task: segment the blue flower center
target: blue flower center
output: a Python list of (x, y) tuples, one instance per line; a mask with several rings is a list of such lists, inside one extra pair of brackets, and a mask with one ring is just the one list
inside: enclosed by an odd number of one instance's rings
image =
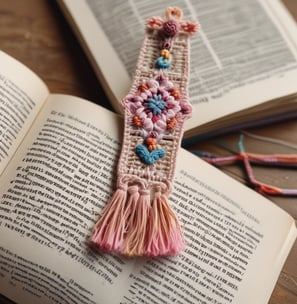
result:
[(158, 95), (154, 95), (153, 97), (146, 100), (146, 109), (149, 109), (152, 113), (154, 116), (162, 113), (162, 111), (166, 109), (166, 102), (163, 100), (161, 95), (160, 94)]

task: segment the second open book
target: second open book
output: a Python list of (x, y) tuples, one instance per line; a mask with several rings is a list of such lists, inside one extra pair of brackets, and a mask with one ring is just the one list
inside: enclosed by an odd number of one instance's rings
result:
[(166, 7), (177, 5), (183, 10), (185, 19), (199, 21), (201, 25), (200, 32), (191, 39), (191, 57), (190, 98), (194, 108), (193, 118), (186, 123), (185, 138), (198, 138), (245, 127), (297, 116), (296, 82), (297, 74), (297, 31), (295, 23), (280, 0), (222, 1), (179, 1), (178, 4), (171, 1), (126, 1), (118, 2), (114, 1), (90, 0), (82, 1), (60, 0), (61, 7), (90, 60), (93, 67), (105, 89), (114, 108), (121, 112), (120, 101), (127, 93), (131, 84), (140, 47), (143, 39), (146, 20), (152, 16), (162, 16)]
[(186, 241), (186, 251), (177, 257), (154, 259), (126, 259), (122, 257), (93, 251), (88, 242), (92, 229), (114, 188), (116, 165), (121, 145), (122, 119), (99, 106), (73, 96), (50, 94), (42, 81), (27, 68), (1, 51), (0, 56), (1, 72), (0, 76), (1, 140), (0, 158), (1, 172), (0, 185), (0, 293), (19, 303), (104, 303), (108, 304), (129, 303), (215, 303), (267, 303), (285, 260), (296, 236), (295, 222), (290, 216), (271, 202), (202, 161), (185, 150), (179, 151), (173, 192), (169, 200), (180, 220)]

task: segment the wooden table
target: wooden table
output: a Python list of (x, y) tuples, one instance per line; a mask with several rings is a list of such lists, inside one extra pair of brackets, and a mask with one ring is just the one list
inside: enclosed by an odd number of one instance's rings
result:
[[(38, 74), (48, 86), (51, 92), (71, 94), (85, 98), (111, 109), (107, 99), (94, 73), (83, 52), (55, 2), (47, 0), (11, 0), (0, 2), (0, 48), (22, 62)], [(283, 268), (270, 300), (268, 304), (297, 304), (297, 244), (296, 242)], [(264, 127), (250, 130), (253, 134), (275, 138), (297, 145), (297, 121), (288, 121)], [(238, 133), (198, 143), (194, 148), (224, 155), (229, 154), (228, 149), (220, 144), (222, 140), (232, 142), (238, 141)], [(274, 197), (270, 195), (269, 199), (288, 212), (297, 220), (297, 198)], [(276, 174), (276, 183), (283, 183), (284, 178), (291, 187), (297, 187), (297, 178), (296, 169), (289, 172)], [(226, 173), (237, 179), (243, 183), (247, 183), (245, 174), (240, 166), (229, 166), (221, 169)], [(285, 4), (297, 20), (297, 0), (282, 0)], [(260, 177), (264, 180), (270, 177), (270, 171), (267, 169), (260, 172)]]

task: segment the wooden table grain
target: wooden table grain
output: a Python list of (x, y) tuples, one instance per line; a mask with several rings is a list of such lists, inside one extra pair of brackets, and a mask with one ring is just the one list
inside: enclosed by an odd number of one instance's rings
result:
[[(75, 95), (112, 109), (87, 59), (55, 1), (51, 0), (1, 0), (0, 5), (0, 49), (6, 52), (22, 62), (39, 75), (45, 82), (52, 93), (61, 93)], [(269, 304), (297, 304), (297, 243), (295, 243), (282, 270), (269, 302)], [(297, 120), (288, 121), (250, 130), (253, 134), (273, 138), (297, 145)], [(228, 149), (219, 143), (224, 142), (237, 142), (239, 134), (236, 133), (197, 143), (194, 148), (224, 155), (229, 153)], [(291, 198), (268, 196), (271, 201), (288, 212), (297, 220), (297, 198)], [(288, 171), (284, 174), (279, 171), (274, 172), (276, 183), (288, 182), (293, 187), (297, 187), (296, 176), (296, 170)], [(221, 168), (224, 172), (243, 183), (247, 184), (245, 173), (240, 166), (230, 166)], [(297, 0), (292, 0), (282, 0), (294, 17), (297, 21)], [(259, 172), (260, 178), (269, 179), (271, 172), (267, 169)]]

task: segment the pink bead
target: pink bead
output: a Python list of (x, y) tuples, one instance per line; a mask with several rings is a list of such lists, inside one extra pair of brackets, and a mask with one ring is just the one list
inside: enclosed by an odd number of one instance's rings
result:
[(162, 42), (162, 49), (165, 49), (170, 50), (171, 46), (171, 42), (168, 40), (166, 40)]
[(166, 36), (172, 37), (176, 35), (178, 33), (179, 29), (179, 23), (176, 21), (172, 19), (168, 20), (163, 23), (163, 31)]

